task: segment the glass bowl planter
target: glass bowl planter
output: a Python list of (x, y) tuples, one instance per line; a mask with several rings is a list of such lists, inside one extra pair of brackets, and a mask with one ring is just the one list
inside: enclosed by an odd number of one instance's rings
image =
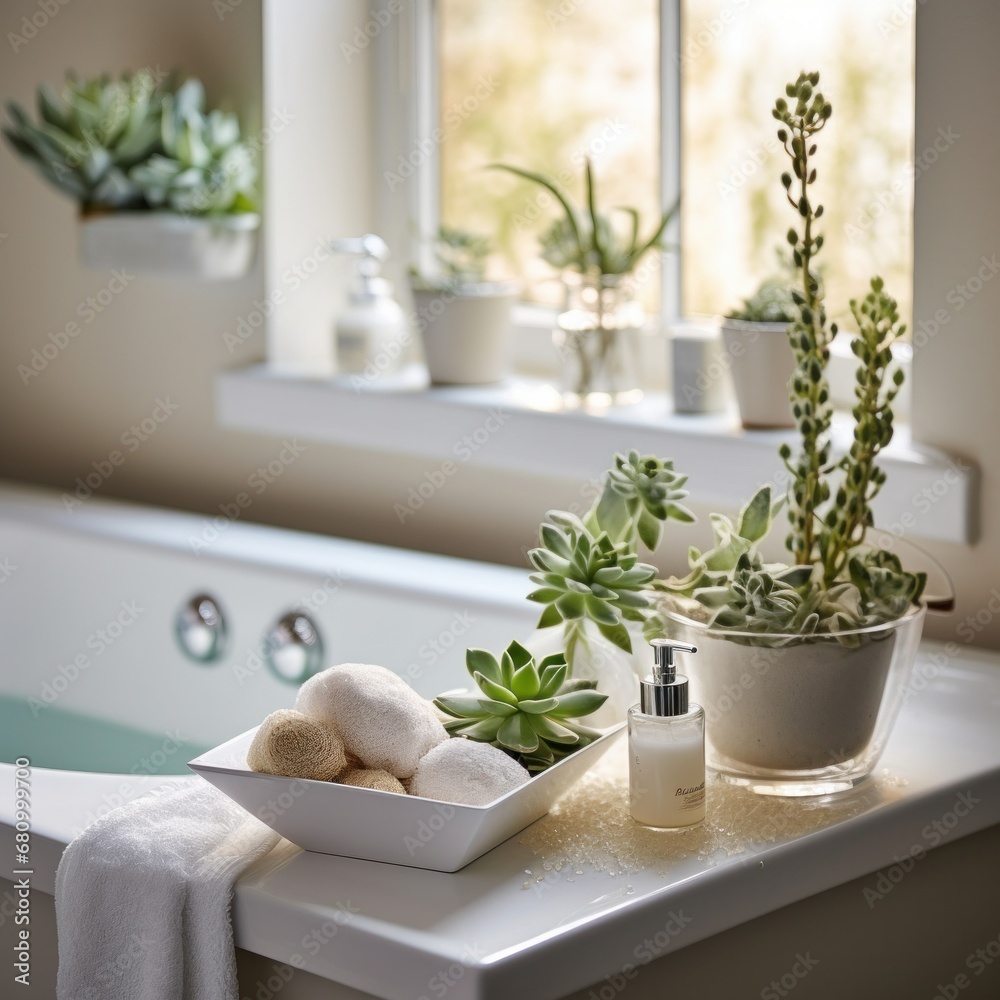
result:
[(700, 652), (687, 663), (692, 699), (706, 711), (706, 763), (725, 780), (764, 794), (791, 796), (821, 795), (848, 790), (869, 776), (883, 751), (900, 707), (919, 644), (926, 608), (920, 604), (892, 623), (806, 638), (795, 635), (761, 635), (713, 628), (673, 610), (664, 610), (669, 636), (698, 646)]

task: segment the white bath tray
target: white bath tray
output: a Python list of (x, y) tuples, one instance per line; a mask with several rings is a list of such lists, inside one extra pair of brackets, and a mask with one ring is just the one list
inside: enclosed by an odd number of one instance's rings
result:
[(456, 872), (546, 814), (557, 800), (599, 760), (622, 732), (623, 724), (611, 728), (595, 742), (579, 750), (506, 795), (485, 806), (460, 805), (430, 799), (305, 779), (295, 779), (256, 773), (247, 767), (246, 754), (257, 727), (190, 761), (188, 766), (292, 843), (310, 851), (447, 872)]

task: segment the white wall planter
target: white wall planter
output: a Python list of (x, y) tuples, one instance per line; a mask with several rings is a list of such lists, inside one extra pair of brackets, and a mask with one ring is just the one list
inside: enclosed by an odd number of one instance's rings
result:
[(515, 283), (484, 283), (460, 287), (456, 292), (448, 289), (413, 289), (414, 297), (428, 371), (433, 385), (474, 385), (500, 382), (509, 372), (511, 336), (511, 311), (519, 290)]
[(239, 278), (247, 272), (253, 261), (260, 218), (256, 213), (211, 217), (190, 217), (164, 212), (114, 212), (80, 219), (80, 255), (85, 266), (97, 269), (125, 269), (133, 272), (214, 281)]
[(734, 386), (743, 426), (748, 429), (790, 428), (794, 426), (790, 411), (789, 383), (794, 371), (794, 357), (787, 338), (787, 324), (754, 322), (725, 318), (721, 327), (726, 357), (730, 364)]

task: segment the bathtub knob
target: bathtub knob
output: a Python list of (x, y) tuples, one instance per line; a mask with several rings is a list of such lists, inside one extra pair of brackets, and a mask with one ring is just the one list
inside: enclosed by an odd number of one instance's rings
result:
[(200, 594), (191, 598), (179, 611), (175, 620), (175, 634), (180, 647), (189, 658), (200, 663), (209, 663), (219, 660), (223, 655), (226, 643), (227, 629), (224, 616), (217, 601), (209, 595)]
[(316, 626), (308, 616), (299, 611), (292, 611), (283, 616), (269, 629), (264, 638), (265, 659), (271, 672), (279, 679), (290, 684), (299, 685), (322, 668), (324, 655), (322, 638)]

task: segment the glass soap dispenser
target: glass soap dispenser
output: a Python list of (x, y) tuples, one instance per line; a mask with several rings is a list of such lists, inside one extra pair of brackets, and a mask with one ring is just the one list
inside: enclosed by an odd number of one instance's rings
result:
[(652, 675), (640, 682), (640, 702), (628, 711), (628, 726), (631, 815), (636, 822), (651, 827), (674, 829), (694, 825), (705, 819), (705, 713), (701, 706), (689, 703), (688, 678), (677, 673), (674, 658), (676, 650), (692, 654), (698, 652), (694, 645), (667, 639), (653, 640), (655, 659)]

